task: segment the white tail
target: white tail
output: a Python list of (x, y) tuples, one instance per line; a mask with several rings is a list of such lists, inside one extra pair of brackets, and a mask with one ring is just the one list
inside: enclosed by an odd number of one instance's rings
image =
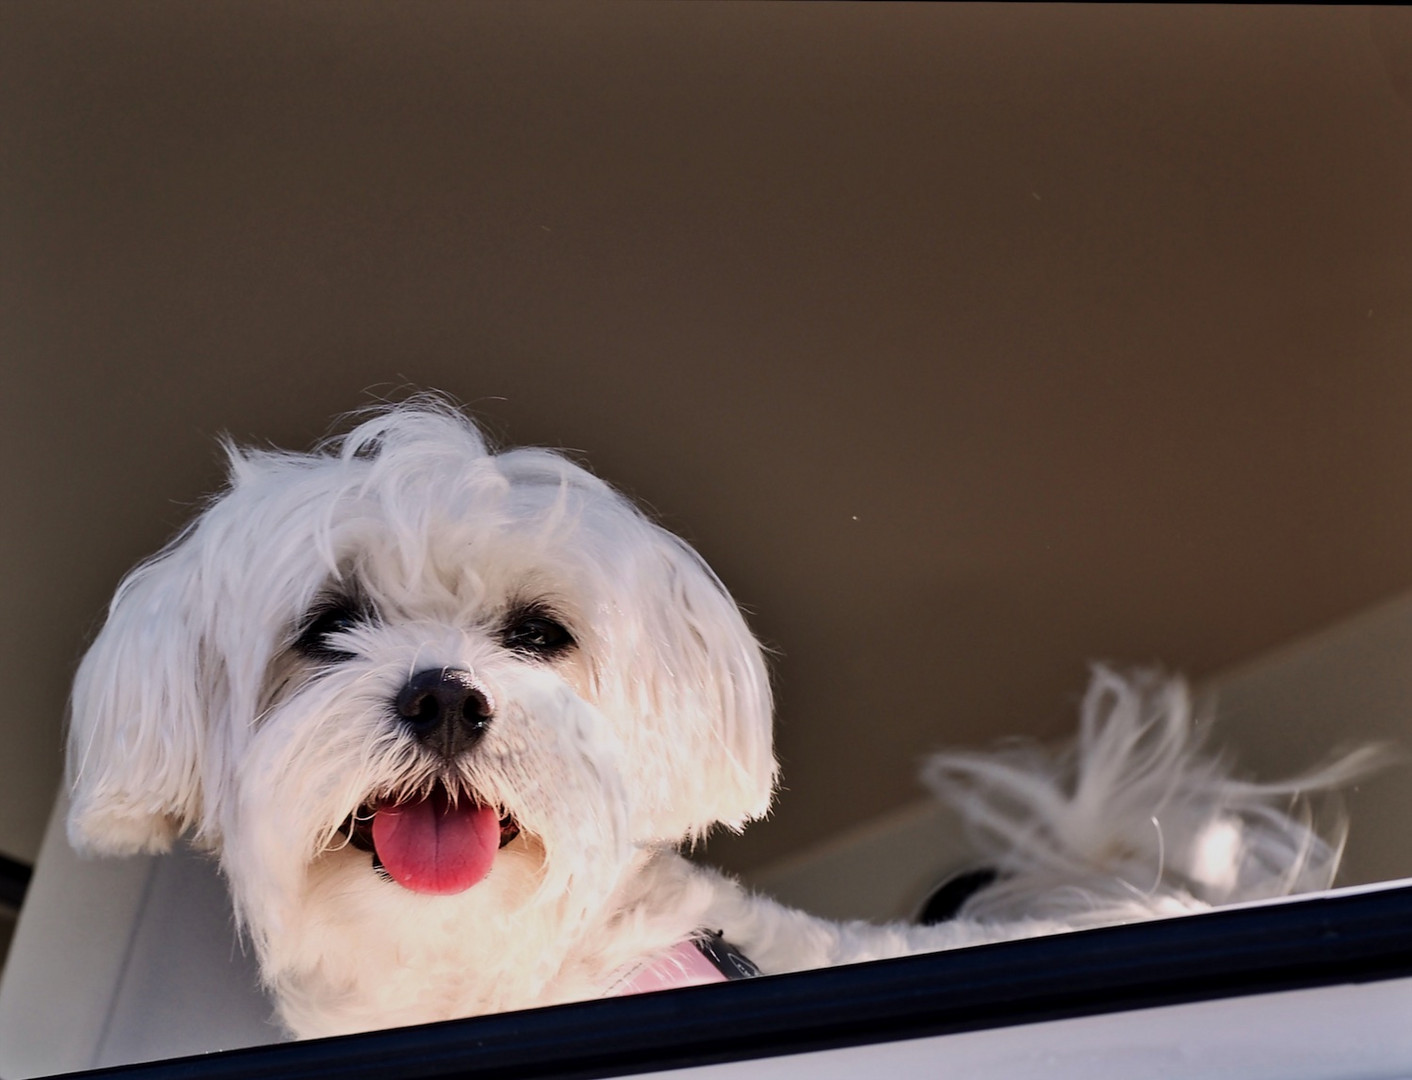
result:
[(1311, 795), (1326, 792), (1372, 771), (1387, 748), (1366, 746), (1309, 772), (1277, 783), (1252, 783), (1232, 777), (1228, 761), (1206, 751), (1186, 683), (1153, 670), (1120, 674), (1099, 666), (1084, 697), (1078, 740), (1056, 754), (1032, 743), (1016, 743), (988, 753), (946, 753), (929, 760), (922, 776), (930, 788), (962, 815), (979, 858), (999, 872), (998, 880), (969, 899), (960, 913), (970, 919), (1055, 918), (1073, 924), (1119, 921), (1136, 913), (1174, 913), (1200, 906), (1242, 902), (1328, 888), (1336, 873), (1346, 833), (1345, 817), (1336, 806), (1322, 829), (1316, 827)]

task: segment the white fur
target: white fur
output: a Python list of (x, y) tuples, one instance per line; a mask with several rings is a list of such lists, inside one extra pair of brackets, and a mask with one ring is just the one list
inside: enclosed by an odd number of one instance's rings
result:
[[(475, 428), (447, 406), (427, 397), (379, 412), (311, 455), (230, 449), (230, 485), (174, 543), (125, 579), (75, 681), (70, 737), (71, 841), (82, 850), (114, 854), (165, 850), (179, 835), (216, 853), (285, 1024), (298, 1036), (325, 1035), (601, 996), (700, 928), (719, 929), (769, 974), (1151, 915), (1329, 883), (1338, 850), (1277, 804), (1299, 788), (1328, 784), (1348, 769), (1270, 788), (1240, 783), (1196, 750), (1185, 692), (1179, 683), (1098, 672), (1076, 752), (1056, 761), (1034, 751), (949, 756), (930, 765), (929, 777), (971, 820), (989, 861), (1013, 875), (974, 899), (966, 917), (934, 927), (834, 925), (746, 893), (735, 881), (688, 862), (677, 850), (719, 824), (737, 830), (767, 810), (775, 781), (768, 680), (759, 648), (726, 591), (699, 556), (586, 471), (548, 450), (489, 451)], [(482, 882), (455, 896), (421, 896), (374, 873), (370, 855), (349, 845), (339, 828), (371, 795), (415, 791), (437, 780), (512, 815), (522, 828)], [(389, 703), (412, 672), (441, 665), (471, 671), (496, 705), (486, 737), (453, 763), (428, 754), (390, 714)], [(353, 589), (379, 616), (338, 637), (347, 659), (312, 661), (292, 644), (321, 595)], [(578, 644), (561, 657), (525, 657), (496, 636), (507, 609), (531, 601), (559, 613)]]

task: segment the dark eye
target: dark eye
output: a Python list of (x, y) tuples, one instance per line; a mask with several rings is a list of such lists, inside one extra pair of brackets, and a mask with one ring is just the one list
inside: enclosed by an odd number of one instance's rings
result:
[(294, 649), (310, 659), (335, 662), (353, 659), (355, 654), (331, 644), (335, 637), (371, 622), (374, 617), (367, 605), (345, 598), (335, 598), (321, 603), (310, 611), (294, 642)]
[(558, 655), (575, 646), (575, 640), (567, 628), (555, 617), (543, 608), (536, 607), (513, 611), (507, 619), (501, 632), (501, 640), (505, 647), (530, 656), (550, 658)]

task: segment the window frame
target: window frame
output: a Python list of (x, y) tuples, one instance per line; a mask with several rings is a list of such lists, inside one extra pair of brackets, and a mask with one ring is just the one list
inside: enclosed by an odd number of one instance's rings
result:
[(1393, 882), (1193, 915), (628, 998), (607, 999), (335, 1038), (296, 1042), (73, 1073), (69, 1076), (134, 1080), (264, 1080), (273, 1077), (342, 1080), (405, 1080), (492, 1075), (530, 1080), (623, 1076), (1198, 1002), (1412, 976), (1412, 882)]

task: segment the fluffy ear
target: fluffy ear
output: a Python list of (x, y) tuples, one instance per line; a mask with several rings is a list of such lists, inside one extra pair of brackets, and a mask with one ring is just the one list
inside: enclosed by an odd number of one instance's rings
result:
[(559, 526), (577, 539), (567, 545), (571, 559), (588, 559), (587, 573), (608, 591), (601, 606), (616, 613), (598, 628), (599, 646), (606, 651), (595, 673), (601, 685), (613, 684), (605, 699), (622, 703), (626, 710), (621, 735), (635, 765), (632, 770), (642, 811), (635, 840), (673, 842), (697, 840), (718, 824), (736, 830), (768, 811), (778, 771), (773, 751), (773, 702), (762, 650), (730, 595), (712, 570), (688, 544), (656, 524), (611, 487), (554, 452), (520, 449), (496, 456), (504, 477), (544, 511), (544, 535), (559, 540)]
[[(663, 746), (655, 748), (658, 762), (669, 763), (668, 786), (653, 817), (659, 838), (695, 840), (719, 823), (735, 830), (768, 811), (778, 771), (773, 751), (773, 709), (769, 681), (761, 649), (732, 598), (700, 556), (674, 535), (658, 530), (659, 579), (650, 583), (644, 618), (644, 649), (655, 656), (647, 668), (649, 707), (661, 710)], [(641, 675), (645, 665), (631, 665)]]
[(200, 817), (203, 732), (209, 692), (222, 681), (202, 654), (203, 631), (197, 620), (199, 584), (189, 537), (131, 573), (117, 591), (104, 626), (79, 666), (71, 700), (67, 761), (71, 806), (67, 822), (70, 841), (80, 851), (108, 854), (163, 851)]

